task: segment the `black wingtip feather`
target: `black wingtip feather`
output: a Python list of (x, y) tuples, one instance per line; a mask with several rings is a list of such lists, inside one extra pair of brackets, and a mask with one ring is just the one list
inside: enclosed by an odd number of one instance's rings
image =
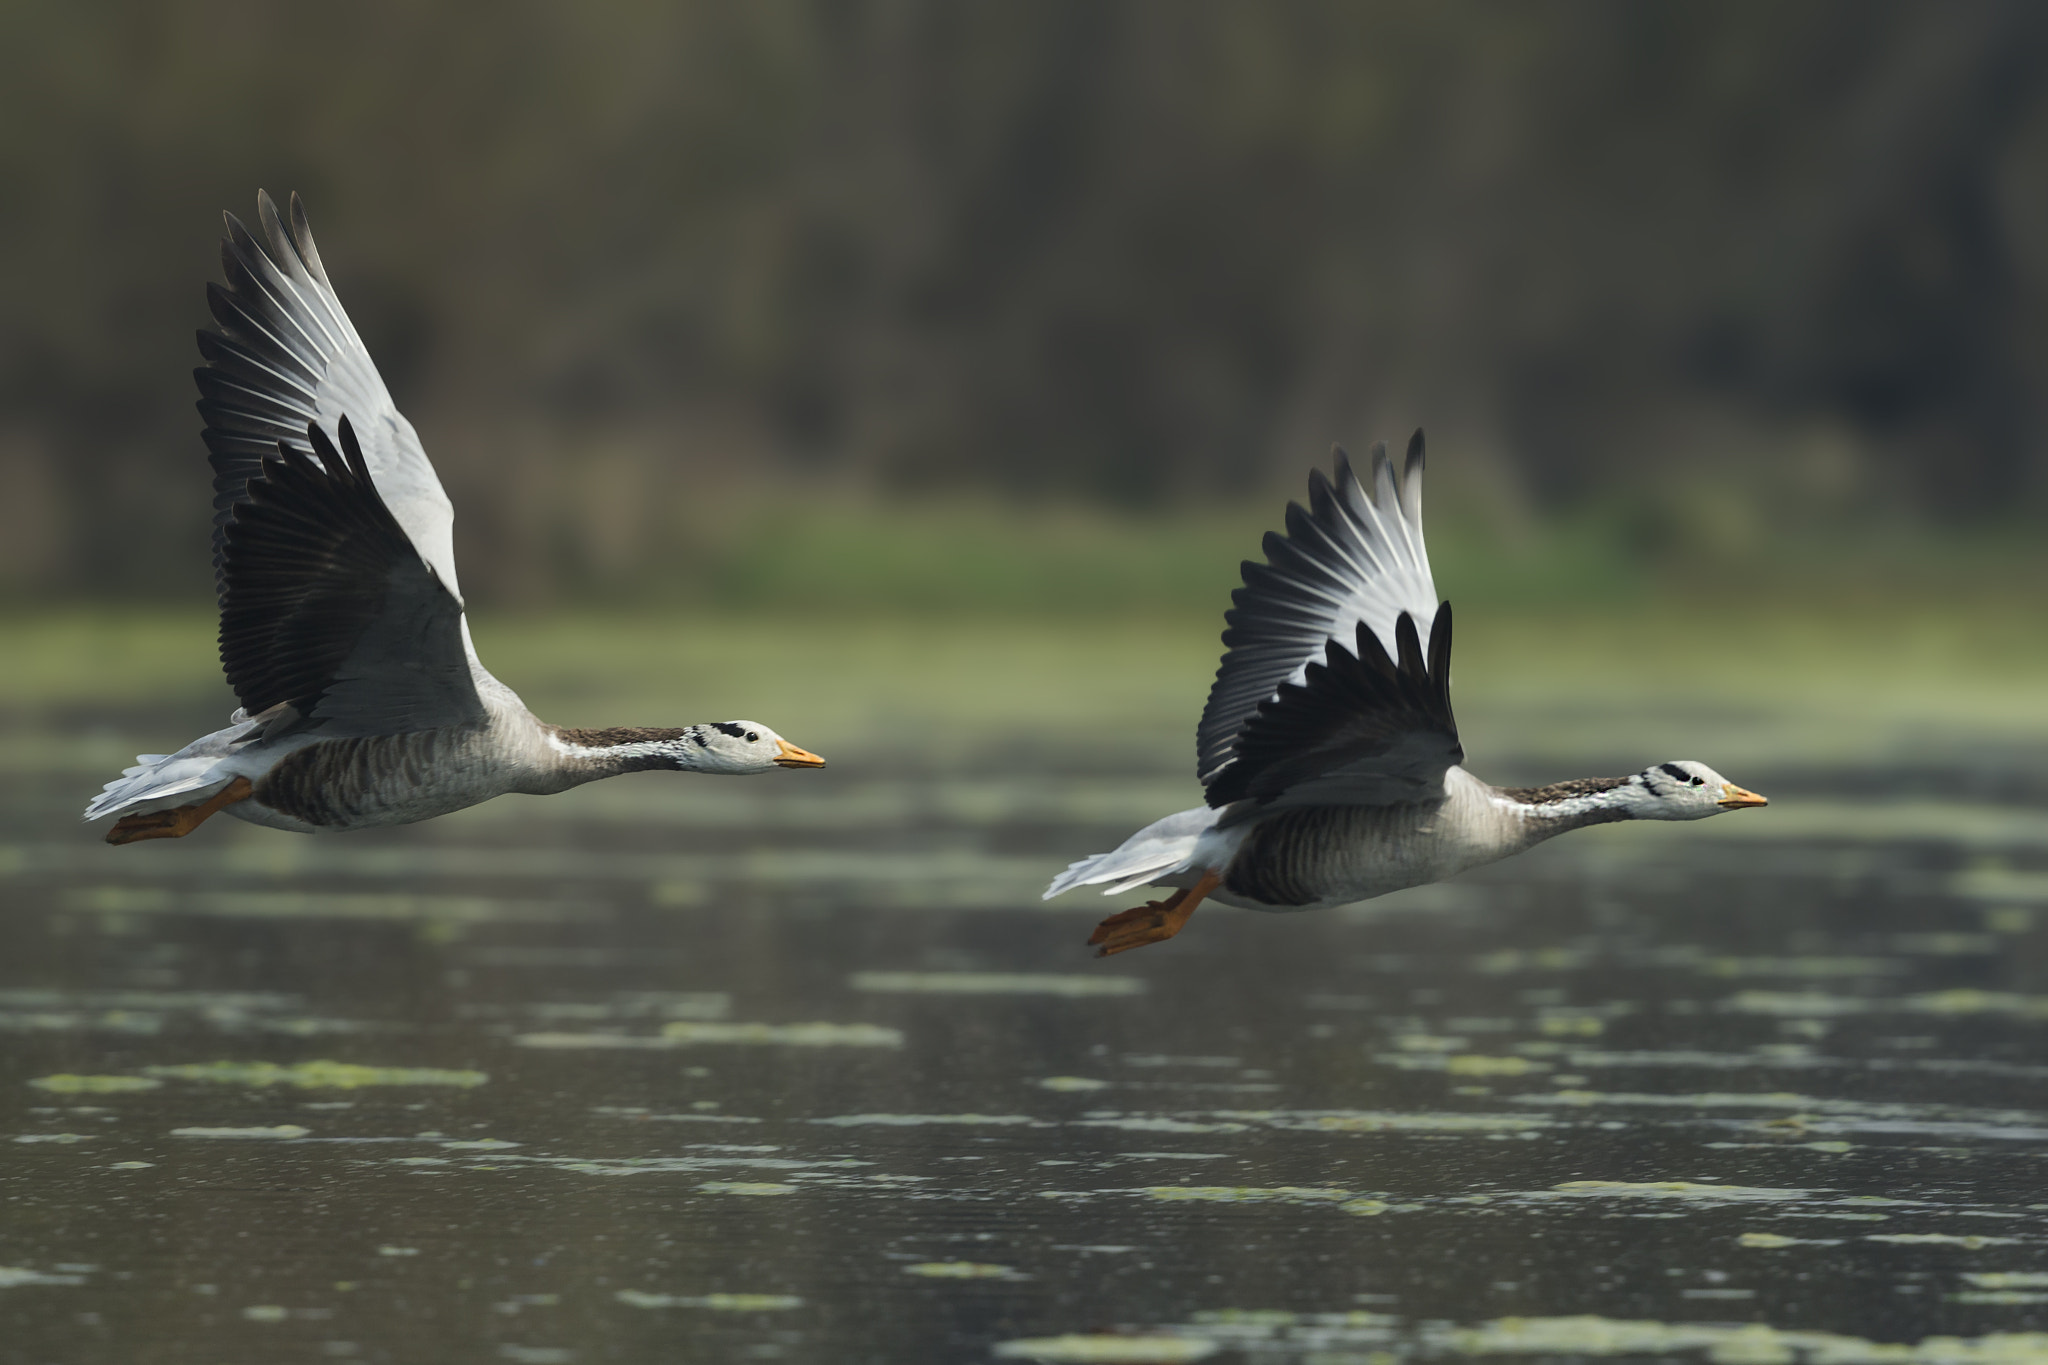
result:
[(1408, 444), (1404, 468), (1404, 477), (1421, 470), (1426, 466), (1426, 453), (1424, 431), (1419, 426), (1412, 435)]
[(1407, 611), (1396, 622), (1396, 657), (1390, 657), (1378, 635), (1362, 622), (1356, 629), (1355, 650), (1334, 639), (1327, 643), (1322, 660), (1308, 662), (1301, 682), (1283, 682), (1274, 695), (1260, 702), (1237, 735), (1234, 760), (1213, 775), (1204, 795), (1213, 809), (1247, 799), (1270, 802), (1291, 787), (1365, 757), (1386, 753), (1405, 736), (1421, 730), (1442, 736), (1450, 763), (1463, 760), (1448, 694), (1449, 621), (1431, 627), (1431, 661), (1425, 665), (1417, 624)]
[(392, 567), (417, 560), (417, 554), (380, 496), (351, 427), (343, 418), (340, 447), (315, 423), (304, 434), (311, 453), (281, 439), (239, 490), (240, 498), (223, 511), (220, 567), (221, 595), (220, 656), (230, 684), (252, 715), (284, 701), (309, 716), (357, 642), (382, 612)]

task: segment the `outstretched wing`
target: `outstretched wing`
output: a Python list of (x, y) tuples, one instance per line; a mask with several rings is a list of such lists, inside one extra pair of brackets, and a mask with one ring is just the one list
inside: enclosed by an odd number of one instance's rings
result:
[(1311, 473), (1309, 509), (1288, 505), (1285, 536), (1269, 532), (1263, 543), (1267, 564), (1244, 563), (1244, 586), (1234, 592), (1223, 640), (1226, 649), (1197, 731), (1198, 778), (1212, 790), (1241, 756), (1244, 732), (1265, 703), (1278, 696), (1284, 684), (1300, 684), (1333, 644), (1347, 653), (1362, 629), (1376, 638), (1381, 658), (1398, 652), (1397, 623), (1404, 614), (1419, 622), (1434, 621), (1438, 606), (1424, 542), (1421, 509), (1421, 476), (1425, 461), (1423, 434), (1419, 429), (1410, 440), (1399, 483), (1382, 444), (1372, 450), (1370, 476), (1375, 494), (1369, 498), (1341, 448), (1337, 451), (1333, 482)]
[(258, 193), (260, 242), (230, 213), (221, 253), (227, 286), (209, 285), (209, 306), (221, 331), (199, 333), (199, 347), (208, 364), (195, 371), (206, 442), (215, 474), (215, 560), (218, 589), (225, 591), (224, 530), (236, 506), (281, 445), (304, 454), (309, 426), (316, 424), (332, 438), (344, 414), (352, 420), (372, 477), (387, 509), (448, 592), (460, 598), (452, 545), (452, 507), (410, 423), (398, 412), (366, 348), (350, 322), (326, 275), (297, 195), (292, 195), (289, 232), (268, 193)]
[(1446, 603), (1435, 614), (1425, 661), (1413, 616), (1403, 611), (1396, 623), (1397, 657), (1390, 657), (1372, 628), (1362, 623), (1356, 627), (1355, 651), (1334, 640), (1328, 643), (1324, 660), (1308, 664), (1302, 682), (1282, 682), (1275, 696), (1263, 701), (1239, 734), (1236, 757), (1206, 789), (1211, 808), (1249, 800), (1259, 809), (1306, 805), (1371, 805), (1415, 802), (1442, 795), (1445, 769), (1463, 759), (1448, 688), (1452, 612)]
[(341, 418), (339, 450), (316, 422), (302, 434), (311, 456), (283, 442), (246, 482), (222, 527), (220, 656), (229, 682), (251, 717), (283, 704), (330, 735), (397, 734), (485, 720), (465, 651), (460, 604), (417, 550), (382, 498), (348, 419)]

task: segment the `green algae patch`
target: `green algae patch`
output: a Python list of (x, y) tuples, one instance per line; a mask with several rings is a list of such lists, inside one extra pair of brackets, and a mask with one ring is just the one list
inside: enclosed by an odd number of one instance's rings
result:
[(1812, 1193), (1806, 1189), (1728, 1186), (1688, 1181), (1631, 1182), (1594, 1180), (1579, 1180), (1553, 1186), (1550, 1193), (1571, 1197), (1609, 1197), (1696, 1200), (1711, 1202), (1771, 1202), (1805, 1200)]
[(1089, 974), (962, 972), (860, 972), (850, 977), (850, 984), (857, 991), (884, 993), (1032, 995), (1052, 995), (1072, 998), (1138, 996), (1148, 988), (1144, 978)]
[(988, 1280), (1021, 1280), (1029, 1278), (1012, 1267), (998, 1264), (963, 1261), (918, 1262), (903, 1267), (905, 1273), (927, 1278), (940, 1279)]
[(1834, 1246), (1842, 1244), (1840, 1239), (1820, 1239), (1796, 1237), (1764, 1232), (1744, 1232), (1737, 1239), (1737, 1245), (1747, 1249), (1778, 1249), (1799, 1246)]
[(171, 1130), (171, 1136), (228, 1139), (280, 1139), (289, 1140), (307, 1137), (312, 1130), (298, 1125), (285, 1125), (240, 1127), (206, 1126), (181, 1127)]
[(1089, 1092), (1107, 1088), (1111, 1083), (1102, 1079), (1074, 1076), (1054, 1076), (1041, 1079), (1037, 1083), (1042, 1089), (1062, 1093), (1074, 1093)]
[(267, 1062), (222, 1062), (144, 1067), (147, 1077), (258, 1087), (286, 1085), (302, 1089), (355, 1089), (376, 1086), (433, 1086), (472, 1088), (486, 1083), (488, 1074), (471, 1070), (366, 1066), (322, 1059), (286, 1065)]
[(1464, 1054), (1446, 1058), (1445, 1069), (1449, 1075), (1473, 1077), (1504, 1076), (1520, 1076), (1549, 1070), (1549, 1065), (1518, 1056), (1494, 1056), (1478, 1054)]
[(1971, 1234), (1923, 1233), (1896, 1233), (1892, 1234), (1866, 1234), (1862, 1240), (1897, 1245), (1947, 1245), (1974, 1251), (1989, 1246), (2005, 1246), (2020, 1245), (2022, 1238), (1987, 1236)]
[(1039, 1121), (1025, 1115), (994, 1115), (974, 1113), (958, 1114), (915, 1114), (865, 1113), (809, 1119), (812, 1124), (845, 1128), (856, 1127), (914, 1127), (935, 1125), (948, 1126), (1026, 1126), (1039, 1125)]
[(1196, 1337), (1099, 1335), (1068, 1334), (1056, 1337), (1011, 1340), (994, 1345), (993, 1353), (997, 1359), (1017, 1359), (1042, 1362), (1046, 1365), (1173, 1365), (1205, 1359), (1219, 1349), (1217, 1342)]
[(81, 1285), (86, 1283), (86, 1277), (78, 1274), (50, 1274), (23, 1267), (0, 1266), (0, 1289), (34, 1285)]
[(708, 1044), (825, 1047), (901, 1047), (904, 1037), (900, 1030), (883, 1026), (818, 1022), (797, 1024), (736, 1023), (676, 1021), (665, 1026), (659, 1034), (537, 1032), (518, 1035), (514, 1041), (522, 1047), (558, 1050), (585, 1049), (671, 1049)]
[(899, 1029), (871, 1025), (820, 1022), (778, 1025), (758, 1023), (714, 1023), (677, 1021), (665, 1026), (660, 1035), (664, 1040), (683, 1045), (718, 1044), (810, 1046), (900, 1047), (904, 1039)]
[(715, 1181), (701, 1184), (699, 1188), (705, 1192), (755, 1197), (774, 1197), (797, 1193), (798, 1187), (791, 1184), (768, 1182), (737, 1182)]
[(1164, 1202), (1249, 1203), (1265, 1202), (1338, 1203), (1356, 1198), (1356, 1192), (1336, 1187), (1244, 1187), (1222, 1186), (1155, 1186), (1143, 1191), (1150, 1198)]
[(1967, 1272), (1961, 1277), (1977, 1288), (1987, 1290), (2048, 1289), (2048, 1272)]
[(1682, 1351), (1703, 1351), (1715, 1365), (1787, 1365), (1800, 1360), (1824, 1360), (1839, 1365), (1905, 1365), (1909, 1362), (1981, 1363), (1987, 1365), (2037, 1361), (2048, 1355), (2048, 1333), (1998, 1333), (1978, 1338), (1930, 1337), (1917, 1344), (1885, 1343), (1823, 1331), (1783, 1330), (1760, 1324), (1730, 1326), (1619, 1320), (1588, 1315), (1552, 1318), (1505, 1318), (1447, 1332), (1430, 1344), (1474, 1356), (1505, 1354), (1557, 1356), (1665, 1355)]
[(28, 1085), (55, 1094), (109, 1094), (150, 1090), (160, 1087), (162, 1081), (145, 1076), (60, 1074), (30, 1079)]
[(770, 1294), (716, 1293), (698, 1296), (688, 1296), (646, 1292), (627, 1289), (617, 1291), (614, 1296), (616, 1301), (629, 1306), (646, 1309), (685, 1307), (727, 1312), (756, 1312), (790, 1310), (802, 1307), (805, 1301), (799, 1296)]

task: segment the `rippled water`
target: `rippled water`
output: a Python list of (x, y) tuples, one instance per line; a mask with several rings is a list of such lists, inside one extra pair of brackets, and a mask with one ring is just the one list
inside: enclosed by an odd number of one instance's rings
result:
[[(825, 772), (738, 782), (647, 775), (383, 834), (303, 839), (216, 820), (186, 841), (108, 849), (72, 818), (98, 771), (76, 755), (17, 765), (0, 853), (7, 945), (0, 971), (0, 1359), (10, 1362), (1195, 1361), (1320, 1365), (1479, 1356), (1674, 1355), (1729, 1361), (2048, 1360), (2048, 791), (2034, 749), (1928, 740), (1881, 763), (1757, 751), (1728, 770), (1775, 805), (1701, 826), (1594, 829), (1465, 879), (1357, 909), (1276, 919), (1207, 907), (1178, 941), (1099, 963), (1082, 946), (1092, 921), (1125, 901), (1035, 899), (1049, 873), (1193, 796), (1177, 751), (1063, 735), (961, 738), (923, 769), (858, 751)], [(1485, 766), (1501, 778), (1561, 775), (1547, 757)], [(1526, 727), (1599, 747), (1597, 719)]]

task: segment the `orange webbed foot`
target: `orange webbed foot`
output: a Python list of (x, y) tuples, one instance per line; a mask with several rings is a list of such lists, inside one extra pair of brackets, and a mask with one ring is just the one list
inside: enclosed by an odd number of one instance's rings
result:
[(1178, 891), (1170, 897), (1117, 913), (1100, 922), (1087, 942), (1098, 947), (1097, 957), (1106, 957), (1168, 939), (1178, 934), (1201, 901), (1220, 884), (1221, 876), (1213, 872), (1205, 874), (1195, 886)]
[(236, 777), (229, 785), (206, 802), (154, 812), (123, 817), (110, 828), (104, 839), (110, 844), (119, 845), (150, 839), (184, 837), (213, 814), (227, 806), (248, 798), (253, 792), (253, 785), (245, 777)]

